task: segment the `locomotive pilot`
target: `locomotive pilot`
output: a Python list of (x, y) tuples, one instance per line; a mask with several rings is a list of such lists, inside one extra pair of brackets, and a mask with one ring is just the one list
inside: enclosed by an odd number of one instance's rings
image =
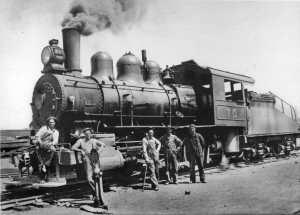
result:
[(202, 183), (206, 183), (205, 180), (205, 176), (203, 166), (203, 160), (204, 156), (203, 152), (204, 152), (205, 143), (204, 139), (201, 134), (197, 133), (196, 134), (196, 129), (194, 124), (189, 125), (189, 133), (185, 138), (183, 142), (186, 151), (186, 155), (188, 160), (190, 163), (190, 183), (194, 183), (196, 182), (195, 171), (195, 167), (196, 163), (198, 165), (200, 180)]
[(159, 153), (161, 146), (161, 145), (160, 141), (155, 138), (154, 135), (154, 131), (153, 129), (149, 129), (148, 132), (148, 137), (143, 138), (142, 143), (143, 152), (145, 159), (146, 162), (149, 167), (150, 172), (151, 176), (150, 177), (152, 185), (152, 188), (156, 191), (158, 191), (159, 171), (159, 164), (160, 166), (159, 159)]
[(50, 170), (50, 165), (55, 151), (55, 147), (54, 146), (58, 143), (59, 133), (55, 128), (56, 121), (57, 121), (55, 117), (50, 116), (47, 120), (47, 125), (41, 127), (40, 129), (35, 136), (37, 141), (37, 152), (36, 150), (37, 157), (39, 161), (39, 167), (40, 173), (41, 183), (44, 183)]
[(82, 154), (82, 160), (83, 162), (86, 175), (86, 179), (88, 182), (90, 186), (93, 191), (93, 194), (95, 194), (95, 185), (93, 179), (93, 167), (92, 163), (90, 159), (90, 153), (93, 148), (97, 150), (100, 155), (101, 150), (105, 147), (105, 144), (97, 139), (91, 138), (92, 132), (93, 131), (89, 128), (85, 128), (83, 131), (85, 137), (82, 139), (77, 140), (77, 142), (72, 146), (72, 150), (81, 152)]
[(178, 184), (178, 169), (177, 171), (178, 166), (177, 157), (177, 153), (180, 148), (182, 144), (182, 142), (177, 136), (172, 134), (172, 128), (168, 126), (166, 128), (166, 134), (159, 139), (161, 143), (165, 150), (164, 153), (166, 169), (167, 181), (165, 184), (169, 184), (171, 181), (170, 176), (170, 172), (173, 179), (174, 184)]

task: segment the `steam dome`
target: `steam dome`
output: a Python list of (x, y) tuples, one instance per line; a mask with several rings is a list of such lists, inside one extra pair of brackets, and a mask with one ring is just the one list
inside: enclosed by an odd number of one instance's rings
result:
[(127, 53), (120, 58), (117, 63), (117, 80), (130, 82), (133, 83), (144, 83), (141, 68), (142, 64), (140, 60), (131, 53)]

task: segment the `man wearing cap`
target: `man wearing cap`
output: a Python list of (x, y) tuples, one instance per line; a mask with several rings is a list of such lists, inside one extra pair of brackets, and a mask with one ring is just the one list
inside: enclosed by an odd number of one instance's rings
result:
[(55, 150), (54, 146), (58, 143), (59, 133), (55, 128), (56, 121), (57, 121), (55, 117), (49, 116), (51, 117), (48, 117), (46, 122), (47, 125), (41, 127), (40, 129), (35, 136), (37, 141), (37, 155), (40, 165), (41, 174), (40, 176), (42, 180), (41, 183), (44, 183), (47, 176), (47, 172), (49, 171), (49, 167), (51, 163)]
[(178, 166), (177, 157), (177, 153), (180, 148), (182, 144), (182, 142), (177, 136), (172, 134), (172, 128), (168, 126), (166, 128), (166, 134), (159, 139), (161, 143), (165, 150), (164, 152), (166, 169), (167, 181), (165, 184), (169, 184), (171, 181), (170, 176), (170, 172), (171, 172), (173, 179), (174, 184), (178, 184), (178, 169), (177, 171)]
[(203, 138), (201, 134), (197, 133), (196, 134), (196, 129), (194, 124), (189, 125), (189, 133), (185, 138), (183, 143), (185, 147), (186, 151), (186, 155), (188, 160), (190, 163), (190, 183), (194, 183), (196, 182), (195, 171), (195, 164), (197, 164), (198, 165), (200, 180), (202, 183), (206, 183), (205, 180), (205, 176), (203, 168), (203, 161), (204, 155), (203, 155), (205, 144), (204, 138)]
[(82, 139), (77, 140), (77, 142), (72, 146), (72, 150), (81, 152), (82, 154), (82, 158), (86, 174), (86, 178), (90, 185), (93, 191), (94, 194), (95, 192), (95, 185), (92, 177), (93, 175), (93, 166), (90, 159), (90, 153), (93, 148), (97, 150), (100, 155), (101, 150), (105, 147), (105, 144), (96, 139), (92, 138), (91, 139), (92, 131), (90, 128), (85, 128), (83, 131), (85, 137)]
[(152, 188), (157, 191), (158, 191), (159, 170), (159, 153), (161, 146), (161, 145), (160, 141), (155, 138), (154, 135), (154, 131), (152, 128), (148, 130), (148, 137), (143, 138), (142, 142), (142, 146), (145, 159), (146, 162), (149, 167), (150, 172), (151, 176), (150, 177), (152, 184)]

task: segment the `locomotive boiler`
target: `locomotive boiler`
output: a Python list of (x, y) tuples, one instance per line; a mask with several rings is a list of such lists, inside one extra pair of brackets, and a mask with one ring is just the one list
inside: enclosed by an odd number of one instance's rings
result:
[[(118, 60), (117, 65), (117, 76), (114, 78), (113, 67), (113, 62), (111, 56), (104, 52), (99, 52), (93, 55), (91, 59), (91, 76), (85, 77), (82, 75), (79, 63), (80, 35), (79, 31), (75, 29), (63, 29), (64, 46), (64, 50), (60, 49), (52, 40), (49, 46), (45, 48), (42, 54), (42, 59), (49, 59), (49, 61), (43, 61), (45, 65), (43, 72), (44, 74), (38, 81), (35, 87), (32, 101), (33, 121), (32, 126), (38, 127), (44, 124), (46, 119), (49, 115), (53, 115), (57, 117), (58, 121), (58, 128), (63, 131), (62, 141), (69, 139), (66, 135), (70, 130), (80, 128), (80, 123), (96, 122), (98, 132), (99, 127), (116, 127), (155, 126), (162, 126), (162, 123), (166, 124), (177, 118), (174, 114), (180, 109), (175, 87), (164, 85), (161, 81), (160, 66), (154, 61), (145, 61), (143, 66), (141, 61), (131, 53), (127, 53)], [(181, 92), (181, 96), (189, 98), (191, 95), (193, 100), (194, 92), (191, 87), (186, 86), (185, 90)], [(196, 107), (187, 107), (183, 109), (187, 119), (195, 114), (193, 113)], [(65, 60), (57, 62), (55, 60), (64, 58), (65, 55)], [(61, 65), (65, 61), (65, 66)]]
[[(75, 133), (80, 133), (84, 127), (92, 127), (96, 133), (95, 137), (102, 140), (108, 146), (101, 153), (100, 158), (103, 171), (122, 167), (138, 155), (141, 150), (141, 140), (147, 127), (153, 127), (158, 136), (164, 133), (166, 125), (173, 127), (179, 137), (183, 138), (187, 132), (188, 125), (192, 123), (196, 125), (197, 130), (203, 135), (206, 142), (205, 157), (205, 163), (211, 162), (222, 155), (229, 157), (243, 157), (246, 161), (256, 156), (263, 157), (269, 154), (277, 155), (283, 150), (286, 154), (300, 146), (300, 136), (294, 108), (273, 94), (259, 94), (247, 90), (246, 85), (253, 85), (255, 80), (250, 77), (208, 67), (201, 66), (192, 60), (162, 70), (157, 62), (147, 60), (146, 51), (142, 50), (142, 62), (130, 52), (123, 55), (116, 63), (117, 71), (114, 73), (112, 56), (105, 52), (97, 52), (91, 58), (91, 76), (83, 76), (80, 66), (80, 31), (74, 28), (66, 28), (62, 30), (63, 36), (63, 49), (58, 46), (58, 40), (50, 40), (49, 45), (43, 49), (41, 57), (44, 65), (43, 74), (37, 82), (34, 90), (31, 104), (33, 115), (32, 128), (37, 129), (44, 124), (49, 116), (55, 116), (58, 120), (57, 127), (60, 133), (60, 143), (71, 143)], [(61, 150), (60, 155), (62, 165), (72, 165), (79, 161), (74, 151)]]

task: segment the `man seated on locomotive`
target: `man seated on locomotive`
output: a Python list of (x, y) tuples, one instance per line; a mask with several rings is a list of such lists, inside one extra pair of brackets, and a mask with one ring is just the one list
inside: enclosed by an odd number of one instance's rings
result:
[(170, 172), (173, 179), (174, 184), (178, 184), (178, 172), (177, 168), (178, 168), (177, 154), (180, 149), (182, 142), (177, 136), (172, 134), (172, 128), (168, 126), (166, 128), (166, 134), (159, 139), (161, 143), (165, 150), (164, 153), (166, 169), (167, 180), (166, 185), (170, 183), (171, 181), (170, 176)]
[(77, 151), (82, 153), (82, 161), (84, 165), (86, 179), (88, 182), (93, 192), (94, 195), (95, 193), (95, 185), (93, 179), (93, 165), (90, 159), (90, 153), (92, 149), (96, 149), (100, 155), (101, 150), (105, 147), (105, 144), (97, 139), (91, 138), (92, 133), (92, 129), (86, 127), (83, 131), (85, 137), (82, 139), (77, 140), (77, 142), (72, 146), (72, 150)]
[(150, 172), (151, 176), (150, 177), (152, 185), (152, 188), (157, 191), (158, 191), (159, 171), (159, 164), (160, 166), (159, 159), (159, 153), (161, 146), (161, 145), (160, 141), (155, 138), (154, 135), (154, 131), (152, 128), (148, 130), (148, 137), (144, 137), (142, 141), (142, 146), (145, 159), (146, 162), (149, 167)]
[(57, 121), (58, 120), (54, 117), (50, 116), (47, 120), (47, 125), (41, 127), (40, 129), (35, 136), (37, 141), (37, 152), (36, 150), (38, 161), (39, 159), (39, 165), (40, 173), (41, 183), (44, 183), (50, 170), (50, 165), (55, 151), (55, 147), (54, 147), (58, 142), (59, 136), (59, 132), (55, 129), (55, 125)]

